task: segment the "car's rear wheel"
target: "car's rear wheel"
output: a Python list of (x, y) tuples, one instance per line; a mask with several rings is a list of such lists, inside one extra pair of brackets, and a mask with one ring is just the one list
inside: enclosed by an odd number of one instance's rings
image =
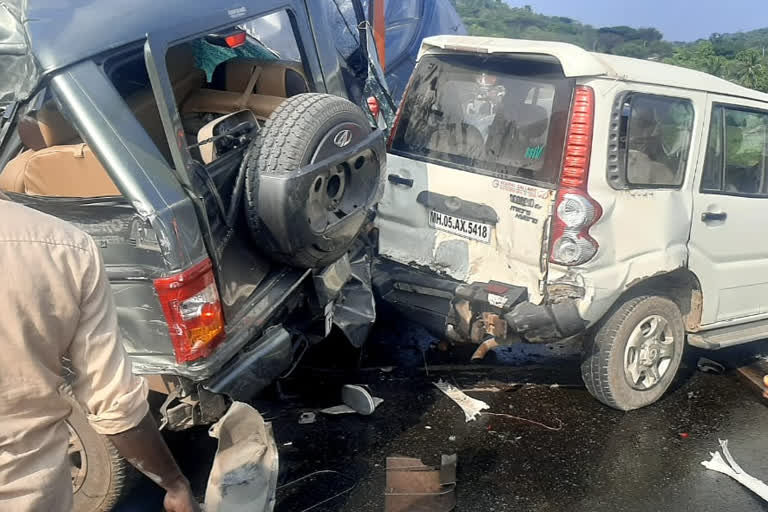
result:
[(369, 121), (360, 108), (343, 98), (325, 94), (308, 93), (294, 96), (285, 100), (272, 114), (253, 142), (246, 156), (246, 205), (248, 222), (256, 243), (273, 258), (290, 265), (307, 268), (326, 266), (335, 261), (346, 252), (360, 231), (366, 219), (365, 208), (379, 187), (380, 165), (369, 151), (338, 165), (313, 171), (305, 189), (290, 188), (276, 193), (264, 186), (269, 177), (294, 176), (298, 170), (327, 159), (355, 145), (372, 132)]
[(632, 410), (652, 404), (659, 399), (670, 386), (679, 367), (683, 352), (685, 332), (682, 317), (678, 306), (669, 298), (657, 296), (642, 296), (629, 299), (618, 306), (600, 323), (594, 334), (587, 339), (581, 366), (582, 376), (587, 388), (591, 394), (606, 405), (621, 410)]
[(125, 459), (120, 456), (115, 448), (106, 437), (97, 433), (90, 425), (85, 414), (78, 405), (74, 403), (71, 415), (66, 421), (69, 432), (69, 445), (68, 454), (72, 479), (74, 498), (73, 512), (109, 512), (126, 493), (135, 477), (135, 471)]

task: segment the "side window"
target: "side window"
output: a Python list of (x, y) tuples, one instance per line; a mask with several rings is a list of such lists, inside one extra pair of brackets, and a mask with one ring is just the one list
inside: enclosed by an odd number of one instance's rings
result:
[(722, 191), (722, 181), (724, 166), (724, 130), (723, 126), (724, 114), (724, 109), (720, 105), (713, 108), (707, 144), (707, 151), (702, 174), (701, 185), (701, 190), (716, 193)]
[(332, 0), (326, 3), (326, 10), (328, 14), (328, 24), (334, 37), (334, 44), (338, 54), (341, 73), (350, 100), (359, 105), (363, 105), (364, 89), (365, 84), (361, 78), (365, 76), (368, 66), (361, 49), (358, 30), (358, 26), (353, 0)]
[(714, 106), (706, 157), (702, 177), (701, 189), (706, 192), (765, 197), (768, 193), (768, 113), (718, 106)]
[(623, 178), (627, 186), (633, 188), (651, 187), (656, 188), (676, 188), (682, 184), (690, 150), (694, 115), (693, 107), (690, 101), (677, 98), (638, 94), (626, 95), (620, 105), (620, 114), (618, 152), (623, 165)]

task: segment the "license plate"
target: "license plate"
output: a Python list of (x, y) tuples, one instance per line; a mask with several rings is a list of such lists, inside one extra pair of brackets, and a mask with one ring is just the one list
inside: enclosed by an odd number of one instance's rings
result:
[(490, 243), (492, 226), (488, 224), (461, 218), (433, 210), (429, 211), (429, 225), (436, 229), (454, 234), (474, 240), (486, 243)]

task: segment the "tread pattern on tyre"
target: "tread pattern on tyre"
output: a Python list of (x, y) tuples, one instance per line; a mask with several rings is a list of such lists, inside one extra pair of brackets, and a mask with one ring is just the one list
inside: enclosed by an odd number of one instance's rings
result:
[[(685, 342), (685, 331), (681, 314), (676, 303), (668, 297), (646, 293), (629, 298), (622, 303), (615, 306), (598, 325), (592, 337), (587, 337), (585, 344), (581, 367), (582, 378), (588, 391), (601, 402), (613, 408), (626, 411), (648, 405), (659, 399), (666, 391), (673, 379), (681, 360)], [(623, 353), (617, 353), (617, 343), (623, 344), (628, 334), (625, 329), (635, 320), (630, 318), (637, 312), (638, 307), (661, 314), (667, 314), (676, 319), (671, 325), (675, 331), (675, 342), (678, 346), (668, 371), (662, 378), (667, 381), (656, 388), (644, 391), (634, 391), (625, 381), (623, 365), (620, 370), (614, 365), (623, 363)]]
[[(331, 115), (347, 113), (359, 116), (363, 115), (359, 108), (349, 101), (338, 96), (319, 93), (304, 93), (289, 98), (282, 102), (269, 117), (264, 126), (256, 136), (247, 154), (246, 195), (246, 215), (251, 231), (259, 237), (267, 237), (266, 243), (267, 247), (271, 245), (268, 234), (263, 232), (258, 210), (249, 206), (258, 204), (259, 175), (278, 175), (292, 172), (308, 163), (308, 151), (314, 151), (313, 145), (307, 146), (306, 139), (295, 137), (297, 133), (317, 133)], [(316, 266), (318, 260), (308, 250), (292, 255), (290, 263), (309, 268)]]
[[(619, 408), (608, 384), (608, 369), (609, 361), (608, 355), (612, 351), (617, 339), (617, 332), (626, 320), (640, 303), (649, 296), (639, 296), (623, 304), (602, 324), (598, 326), (593, 336), (587, 337), (585, 348), (585, 356), (582, 363), (582, 376), (587, 389), (593, 396), (603, 403), (615, 408)], [(600, 350), (601, 345), (605, 350)]]

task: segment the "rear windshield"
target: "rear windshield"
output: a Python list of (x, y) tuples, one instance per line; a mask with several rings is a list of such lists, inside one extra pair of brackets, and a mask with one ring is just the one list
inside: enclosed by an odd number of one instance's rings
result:
[(495, 177), (552, 184), (558, 177), (573, 86), (564, 76), (559, 64), (541, 59), (501, 56), (455, 55), (426, 55), (417, 66), (405, 100), (391, 149), (394, 154), (441, 164)]

